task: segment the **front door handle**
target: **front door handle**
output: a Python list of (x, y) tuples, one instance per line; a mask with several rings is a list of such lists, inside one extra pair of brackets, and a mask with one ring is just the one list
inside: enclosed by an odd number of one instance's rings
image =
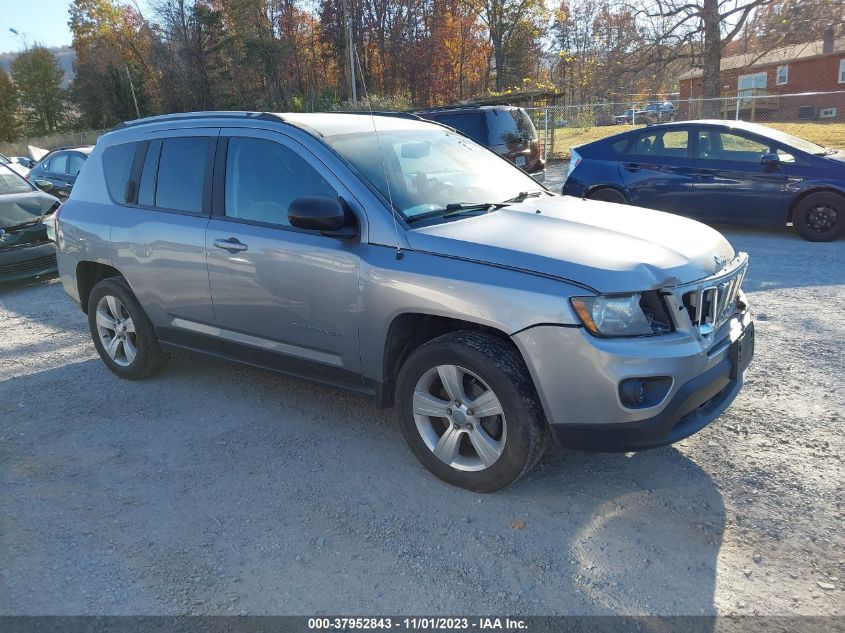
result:
[(248, 250), (248, 246), (242, 243), (234, 237), (223, 239), (215, 239), (213, 243), (214, 246), (232, 253), (240, 252)]
[(641, 169), (641, 165), (636, 163), (625, 163), (624, 167), (627, 171), (632, 172), (638, 171)]
[(716, 175), (714, 171), (704, 170), (699, 170), (698, 174), (699, 178), (704, 179), (714, 179)]

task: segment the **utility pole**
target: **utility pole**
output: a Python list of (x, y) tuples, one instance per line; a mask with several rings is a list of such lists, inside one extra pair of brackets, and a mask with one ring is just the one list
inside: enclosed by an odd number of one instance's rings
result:
[(129, 83), (131, 93), (136, 113), (136, 118), (141, 118), (133, 82), (128, 68), (128, 64), (124, 65), (125, 70)]
[(349, 61), (352, 103), (357, 103), (357, 90), (354, 65), (354, 49), (352, 29), (352, 23), (351, 16), (348, 5), (348, 0), (343, 0), (343, 8), (345, 17), (347, 36), (347, 50)]

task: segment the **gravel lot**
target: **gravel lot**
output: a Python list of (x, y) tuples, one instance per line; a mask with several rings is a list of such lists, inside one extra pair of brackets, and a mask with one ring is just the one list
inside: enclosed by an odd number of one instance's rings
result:
[(695, 436), (675, 446), (637, 454), (605, 455), (553, 449), (530, 475), (500, 494), (476, 495), (441, 484), (420, 467), (404, 445), (391, 411), (377, 411), (366, 400), (278, 375), (185, 353), (176, 354), (169, 368), (155, 379), (138, 383), (119, 381), (96, 358), (83, 314), (65, 297), (58, 281), (0, 287), (0, 568), (0, 614), (346, 613), (677, 614), (842, 614), (845, 549), (843, 542), (843, 433), (845, 422), (845, 243), (809, 244), (790, 232), (725, 228), (734, 246), (752, 255), (746, 286), (758, 324), (757, 356), (740, 397), (723, 417)]

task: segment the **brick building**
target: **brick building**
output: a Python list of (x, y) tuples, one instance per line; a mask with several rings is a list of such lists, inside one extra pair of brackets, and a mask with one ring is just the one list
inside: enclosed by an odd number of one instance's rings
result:
[[(763, 53), (748, 53), (724, 57), (721, 61), (721, 96), (725, 98), (720, 105), (723, 118), (734, 118), (738, 107), (740, 118), (764, 121), (819, 120), (845, 121), (845, 95), (810, 95), (799, 97), (779, 97), (796, 93), (845, 91), (845, 37), (835, 38), (832, 31), (828, 31), (822, 40), (779, 48)], [(696, 118), (702, 105), (693, 101), (702, 97), (702, 69), (694, 68), (679, 75), (679, 115), (685, 118)]]

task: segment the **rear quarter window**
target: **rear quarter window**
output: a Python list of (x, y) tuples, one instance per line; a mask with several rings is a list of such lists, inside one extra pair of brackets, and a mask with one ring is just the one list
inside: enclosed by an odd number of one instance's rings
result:
[(109, 147), (104, 150), (102, 159), (105, 179), (109, 194), (114, 201), (120, 204), (124, 204), (127, 184), (130, 178), (134, 158), (138, 143), (133, 142)]

